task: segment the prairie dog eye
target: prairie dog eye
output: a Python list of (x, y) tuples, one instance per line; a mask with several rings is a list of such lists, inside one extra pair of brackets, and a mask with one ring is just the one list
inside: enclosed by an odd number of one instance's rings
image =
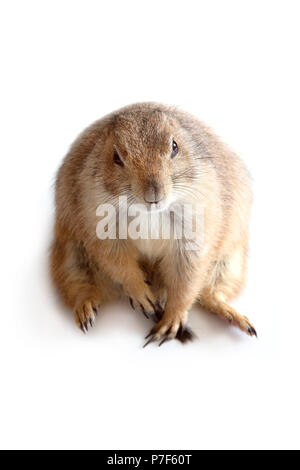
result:
[(115, 150), (114, 149), (113, 159), (114, 163), (115, 163), (120, 166), (123, 167), (124, 167), (124, 164), (119, 155), (117, 151)]
[(172, 149), (171, 158), (174, 158), (175, 156), (178, 152), (178, 148), (177, 144), (173, 138), (172, 143)]

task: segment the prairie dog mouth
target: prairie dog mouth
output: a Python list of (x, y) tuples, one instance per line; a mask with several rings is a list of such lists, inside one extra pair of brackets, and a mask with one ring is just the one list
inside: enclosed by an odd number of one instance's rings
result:
[(157, 213), (162, 212), (168, 210), (171, 204), (171, 198), (168, 198), (163, 200), (156, 203), (146, 203), (146, 202), (139, 204), (138, 205), (142, 213)]

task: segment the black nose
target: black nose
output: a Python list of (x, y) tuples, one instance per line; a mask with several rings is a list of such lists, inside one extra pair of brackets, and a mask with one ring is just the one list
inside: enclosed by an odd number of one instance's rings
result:
[(160, 202), (163, 198), (164, 197), (158, 198), (160, 199), (149, 197), (147, 194), (147, 197), (144, 197), (145, 202), (153, 204), (156, 204)]
[(164, 190), (164, 188), (162, 184), (153, 181), (149, 183), (147, 188), (144, 193), (144, 200), (148, 203), (152, 203), (156, 204), (162, 200), (163, 200), (165, 195)]

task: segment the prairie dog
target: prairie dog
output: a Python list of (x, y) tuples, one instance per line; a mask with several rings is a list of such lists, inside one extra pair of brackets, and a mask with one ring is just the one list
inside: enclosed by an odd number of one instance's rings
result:
[[(77, 325), (85, 332), (94, 324), (96, 314), (103, 304), (124, 295), (128, 296), (133, 307), (139, 309), (154, 322), (146, 343), (176, 338), (184, 342), (193, 337), (186, 325), (189, 307), (196, 302), (209, 312), (216, 314), (252, 336), (257, 334), (249, 320), (233, 309), (228, 302), (240, 292), (245, 282), (249, 216), (252, 199), (248, 173), (242, 161), (203, 123), (191, 115), (176, 108), (156, 103), (138, 103), (113, 112), (91, 125), (75, 140), (58, 171), (56, 183), (56, 216), (54, 240), (51, 250), (51, 270), (52, 278), (66, 305), (73, 309)], [(147, 216), (158, 213), (165, 217), (171, 213), (174, 203), (178, 207), (199, 204), (204, 209), (200, 249), (187, 250), (186, 239), (173, 236), (164, 239), (161, 234), (163, 219), (159, 221), (158, 238), (136, 239), (131, 236), (101, 239), (97, 234), (97, 207), (109, 203), (118, 210), (119, 196), (126, 196), (129, 205), (140, 203), (146, 207)]]

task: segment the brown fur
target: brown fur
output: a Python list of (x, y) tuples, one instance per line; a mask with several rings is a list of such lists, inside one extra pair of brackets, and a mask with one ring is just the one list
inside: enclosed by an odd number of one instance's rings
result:
[[(52, 277), (65, 303), (74, 310), (77, 324), (85, 331), (94, 320), (94, 314), (103, 303), (113, 300), (124, 294), (130, 297), (134, 307), (141, 307), (146, 314), (161, 311), (159, 304), (164, 304), (164, 313), (159, 318), (152, 332), (152, 339), (180, 337), (187, 319), (187, 311), (196, 300), (206, 309), (232, 322), (251, 335), (256, 332), (247, 319), (233, 310), (227, 302), (239, 293), (245, 282), (246, 258), (248, 239), (248, 226), (251, 198), (248, 173), (240, 159), (215, 136), (207, 126), (190, 115), (175, 108), (155, 103), (141, 103), (124, 108), (101, 119), (84, 131), (73, 144), (58, 173), (56, 184), (56, 215), (55, 234), (51, 254), (51, 269)], [(144, 242), (130, 240), (99, 240), (96, 235), (96, 208), (103, 202), (116, 202), (118, 196), (126, 194), (131, 201), (144, 203), (149, 194), (166, 200), (171, 197), (182, 202), (200, 202), (205, 206), (204, 248), (201, 253), (183, 250), (180, 240), (155, 240)], [(177, 142), (179, 152), (174, 158), (170, 159), (172, 138)], [(115, 149), (120, 156), (125, 166), (118, 166), (113, 159)]]

